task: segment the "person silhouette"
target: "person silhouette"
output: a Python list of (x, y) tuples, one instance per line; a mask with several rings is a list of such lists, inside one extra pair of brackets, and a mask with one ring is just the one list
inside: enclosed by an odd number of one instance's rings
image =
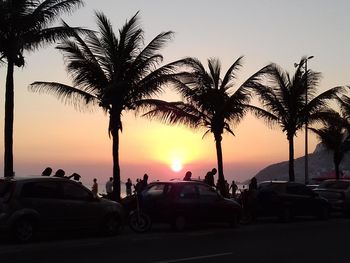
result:
[(63, 178), (65, 174), (65, 171), (62, 169), (58, 169), (54, 175), (54, 177), (58, 177)]
[(128, 178), (126, 184), (125, 182), (126, 188), (126, 194), (127, 196), (131, 196), (132, 192), (132, 182), (130, 178)]
[(233, 179), (230, 187), (231, 190), (232, 188), (232, 195), (231, 195), (234, 200), (236, 197), (236, 192), (238, 189), (238, 187), (234, 180)]
[(71, 179), (72, 177), (74, 181), (81, 182), (79, 181), (81, 177), (79, 174), (75, 173), (74, 173), (71, 175), (64, 178)]
[(50, 167), (48, 167), (44, 169), (41, 175), (44, 176), (50, 176), (52, 172), (52, 168)]
[(192, 172), (191, 171), (187, 171), (184, 178), (183, 177), (183, 181), (191, 181)]
[(107, 196), (108, 199), (112, 199), (113, 189), (113, 177), (110, 177), (108, 181), (107, 181), (105, 186), (106, 190)]
[(207, 172), (206, 176), (205, 177), (204, 182), (211, 186), (215, 187), (214, 176), (217, 172), (216, 168), (213, 168), (211, 171)]
[(97, 198), (98, 192), (98, 187), (97, 180), (95, 177), (93, 180), (92, 192), (95, 198), (96, 196)]

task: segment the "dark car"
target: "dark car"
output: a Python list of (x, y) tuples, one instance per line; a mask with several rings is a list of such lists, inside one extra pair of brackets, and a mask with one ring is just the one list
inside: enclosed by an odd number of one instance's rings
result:
[[(241, 207), (237, 202), (223, 197), (212, 187), (204, 183), (196, 181), (171, 181), (167, 182), (158, 182), (150, 183), (144, 191), (138, 195), (140, 210), (150, 218), (151, 222), (157, 222), (170, 223), (176, 230), (182, 230), (188, 224), (195, 224), (207, 222), (223, 222), (228, 223), (234, 226), (238, 223), (241, 213)], [(126, 198), (122, 202), (125, 206), (127, 210), (132, 211), (135, 207), (135, 196)]]
[(344, 215), (349, 216), (350, 216), (350, 180), (342, 179), (337, 180), (333, 179), (329, 180), (327, 180), (322, 182), (314, 191), (318, 193), (321, 196), (327, 199), (330, 203), (333, 211), (338, 211), (344, 213)]
[(0, 179), (0, 230), (9, 234), (20, 242), (27, 242), (31, 240), (38, 231), (54, 231), (58, 233), (62, 231), (73, 230), (102, 230), (107, 234), (116, 234), (121, 226), (123, 215), (121, 204), (100, 198), (94, 197), (91, 191), (79, 183), (64, 178), (46, 177), (38, 177), (8, 178)]
[(256, 203), (257, 215), (264, 216), (275, 216), (281, 219), (280, 220), (285, 222), (290, 220), (293, 216), (315, 216), (326, 220), (329, 216), (330, 205), (326, 199), (321, 197), (316, 193), (306, 186), (300, 183), (281, 181), (269, 181), (267, 182), (263, 182), (259, 184), (256, 197)]

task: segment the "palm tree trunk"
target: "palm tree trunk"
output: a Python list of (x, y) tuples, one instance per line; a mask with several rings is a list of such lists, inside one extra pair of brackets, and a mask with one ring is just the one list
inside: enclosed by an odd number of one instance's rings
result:
[(218, 175), (218, 183), (219, 189), (222, 195), (226, 197), (225, 180), (223, 170), (223, 160), (222, 149), (221, 144), (222, 138), (221, 134), (214, 134), (216, 146), (217, 157)]
[(118, 201), (120, 201), (120, 194), (121, 190), (120, 183), (120, 175), (119, 156), (119, 131), (118, 129), (112, 132), (113, 147), (112, 145), (113, 165), (113, 200)]
[(289, 181), (294, 182), (295, 180), (294, 163), (294, 136), (288, 136), (289, 148)]
[(13, 77), (14, 71), (14, 62), (10, 59), (8, 59), (8, 63), (6, 83), (5, 107), (5, 116), (4, 139), (4, 146), (5, 150), (4, 155), (4, 177), (14, 176), (13, 167), (13, 133), (14, 111), (14, 81)]
[(340, 165), (342, 158), (341, 154), (339, 152), (338, 154), (336, 150), (335, 151), (333, 156), (334, 166), (335, 166), (336, 180), (339, 180), (340, 178)]

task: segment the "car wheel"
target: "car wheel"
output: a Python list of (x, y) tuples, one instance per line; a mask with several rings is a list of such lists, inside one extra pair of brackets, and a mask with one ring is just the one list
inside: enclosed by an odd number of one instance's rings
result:
[(292, 216), (290, 208), (286, 207), (282, 209), (281, 213), (279, 218), (281, 222), (286, 223), (291, 221)]
[(175, 230), (178, 231), (183, 231), (185, 229), (186, 225), (186, 220), (184, 216), (177, 216), (174, 221), (172, 225)]
[(129, 215), (128, 220), (129, 227), (134, 231), (140, 233), (146, 232), (147, 231), (151, 229), (152, 224), (151, 220), (149, 216), (143, 213), (135, 211), (136, 212), (133, 212)]
[(120, 231), (121, 225), (121, 221), (119, 216), (117, 215), (111, 215), (107, 216), (104, 223), (103, 229), (104, 234), (110, 236), (118, 234)]
[(23, 219), (18, 220), (14, 225), (12, 230), (14, 239), (18, 242), (22, 243), (26, 243), (31, 241), (33, 239), (35, 232), (35, 227), (32, 221), (28, 219), (23, 218)]

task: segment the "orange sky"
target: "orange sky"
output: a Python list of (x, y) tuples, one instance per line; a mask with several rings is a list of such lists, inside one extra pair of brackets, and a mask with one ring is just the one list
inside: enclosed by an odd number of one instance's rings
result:
[[(349, 83), (350, 55), (348, 46), (350, 34), (346, 25), (350, 24), (350, 18), (347, 13), (350, 4), (345, 1), (330, 2), (317, 0), (317, 7), (307, 1), (273, 1), (263, 4), (260, 0), (247, 3), (240, 1), (220, 1), (220, 5), (213, 1), (193, 1), (186, 3), (186, 9), (182, 8), (183, 3), (163, 1), (98, 1), (86, 0), (86, 7), (65, 19), (72, 25), (82, 25), (96, 29), (92, 9), (97, 9), (106, 13), (111, 19), (115, 31), (139, 9), (146, 36), (146, 42), (162, 31), (171, 30), (176, 32), (174, 40), (162, 51), (166, 63), (187, 56), (195, 56), (205, 64), (207, 58), (218, 57), (221, 61), (224, 72), (240, 55), (245, 55), (244, 64), (239, 74), (238, 84), (262, 67), (271, 62), (275, 62), (287, 70), (293, 72), (293, 64), (306, 54), (316, 56), (308, 63), (311, 69), (322, 72), (324, 76), (320, 84), (320, 92), (328, 88)], [(108, 117), (98, 109), (91, 113), (78, 112), (71, 107), (63, 104), (51, 96), (28, 93), (27, 86), (34, 81), (54, 81), (69, 83), (60, 53), (53, 46), (32, 54), (24, 54), (28, 64), (22, 69), (15, 69), (15, 131), (14, 135), (15, 171), (18, 175), (38, 174), (48, 165), (54, 169), (63, 168), (68, 173), (79, 172), (87, 182), (97, 176), (103, 182), (112, 174), (111, 141), (107, 134)], [(123, 116), (124, 131), (121, 136), (120, 155), (122, 179), (141, 177), (145, 172), (150, 173), (150, 180), (178, 177), (182, 178), (186, 170), (192, 170), (194, 177), (202, 176), (216, 164), (215, 146), (211, 134), (202, 140), (203, 131), (192, 131), (182, 127), (169, 127), (154, 121), (138, 118), (131, 113)], [(288, 144), (285, 136), (278, 128), (270, 129), (261, 121), (248, 115), (239, 126), (234, 129), (236, 136), (226, 135), (223, 140), (224, 168), (226, 178), (242, 180), (251, 178), (261, 169), (270, 164), (288, 159)], [(295, 142), (295, 157), (304, 155), (304, 135), (301, 131)], [(184, 170), (175, 174), (170, 167), (174, 159), (180, 159)], [(5, 87), (6, 67), (2, 66), (0, 70), (0, 86)], [(317, 143), (315, 136), (310, 135), (309, 151), (312, 152)], [(0, 97), (0, 115), (4, 117), (4, 91)], [(176, 98), (167, 91), (162, 97), (168, 100)], [(155, 12), (155, 10), (171, 10), (175, 12)], [(3, 151), (0, 151), (0, 162), (2, 167)], [(3, 129), (0, 129), (0, 138), (3, 138)], [(3, 118), (0, 118), (0, 126), (3, 127)], [(233, 15), (231, 10), (241, 10)], [(0, 139), (1, 150), (4, 140)], [(180, 10), (182, 15), (178, 17)]]

